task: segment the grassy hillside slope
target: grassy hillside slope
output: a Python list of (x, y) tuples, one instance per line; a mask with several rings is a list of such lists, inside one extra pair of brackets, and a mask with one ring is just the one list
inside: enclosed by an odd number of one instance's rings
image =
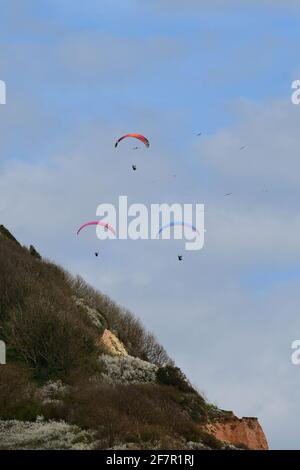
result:
[(138, 319), (106, 297), (89, 286), (80, 278), (75, 278), (53, 263), (42, 259), (34, 247), (26, 248), (21, 246), (2, 225), (0, 231), (0, 339), (5, 341), (7, 348), (7, 364), (0, 366), (0, 438), (5, 448), (49, 448), (49, 438), (55, 448), (98, 448), (167, 448), (174, 449), (197, 448), (222, 448), (223, 443), (206, 433), (203, 426), (217, 417), (226, 417), (226, 413), (207, 403), (175, 365), (153, 335), (146, 332)]

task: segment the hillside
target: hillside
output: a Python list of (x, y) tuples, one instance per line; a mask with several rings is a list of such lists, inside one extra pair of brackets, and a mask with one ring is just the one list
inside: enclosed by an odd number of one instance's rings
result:
[(267, 448), (267, 442), (258, 422), (253, 418), (238, 419), (230, 412), (222, 410), (207, 402), (175, 365), (153, 335), (148, 333), (137, 318), (88, 285), (79, 277), (75, 278), (58, 266), (42, 258), (32, 245), (29, 249), (21, 246), (5, 227), (0, 226), (0, 339), (7, 344), (7, 365), (0, 365), (0, 449), (186, 449)]

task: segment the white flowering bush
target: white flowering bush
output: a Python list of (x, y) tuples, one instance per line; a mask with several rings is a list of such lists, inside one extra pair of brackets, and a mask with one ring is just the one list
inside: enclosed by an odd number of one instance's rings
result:
[(105, 382), (113, 384), (125, 384), (152, 383), (156, 381), (156, 374), (158, 367), (155, 365), (132, 356), (119, 357), (115, 357), (108, 355), (102, 355), (100, 359), (103, 369), (102, 376)]
[(92, 432), (85, 431), (74, 425), (70, 425), (63, 421), (44, 421), (41, 416), (35, 422), (31, 422), (12, 420), (0, 420), (0, 450), (91, 450), (95, 448), (96, 443)]
[(68, 387), (67, 386), (63, 384), (61, 380), (53, 381), (50, 380), (42, 387), (38, 390), (37, 394), (36, 394), (38, 399), (39, 398), (43, 404), (56, 403), (60, 402), (64, 397), (68, 389)]
[(85, 303), (84, 299), (74, 296), (73, 297), (74, 302), (77, 306), (83, 308), (86, 313), (93, 324), (97, 327), (102, 331), (105, 327), (106, 323), (106, 321), (99, 311), (96, 309), (91, 307)]

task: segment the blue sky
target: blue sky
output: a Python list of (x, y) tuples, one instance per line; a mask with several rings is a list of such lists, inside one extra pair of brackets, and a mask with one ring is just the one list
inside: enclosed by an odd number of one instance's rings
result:
[[(293, 1), (228, 1), (226, 8), (219, 0), (185, 2), (161, 0), (142, 1), (116, 0), (111, 1), (45, 0), (0, 1), (0, 78), (7, 83), (7, 104), (0, 107), (1, 144), (0, 177), (0, 220), (25, 244), (33, 243), (46, 256), (79, 274), (118, 302), (134, 311), (158, 337), (195, 384), (222, 407), (232, 409), (240, 415), (258, 415), (273, 448), (299, 448), (297, 431), (299, 370), (290, 363), (291, 344), (300, 334), (298, 283), (300, 275), (299, 218), (299, 198), (300, 168), (298, 150), (300, 108), (291, 104), (291, 81), (300, 78), (297, 45), (299, 41), (300, 5)], [(207, 233), (204, 250), (198, 253), (186, 253), (184, 263), (177, 264), (178, 242), (109, 242), (101, 248), (101, 257), (96, 263), (92, 254), (100, 243), (87, 232), (79, 241), (74, 234), (79, 223), (94, 217), (99, 202), (115, 202), (120, 194), (127, 194), (131, 202), (199, 202), (205, 204)], [(116, 137), (128, 131), (145, 133), (151, 140), (151, 148), (133, 154), (131, 144), (125, 144), (117, 153), (113, 147)], [(139, 167), (135, 175), (130, 171), (133, 158)], [(222, 194), (233, 191), (232, 197), (224, 198)], [(204, 132), (200, 139), (195, 136), (197, 131)]]

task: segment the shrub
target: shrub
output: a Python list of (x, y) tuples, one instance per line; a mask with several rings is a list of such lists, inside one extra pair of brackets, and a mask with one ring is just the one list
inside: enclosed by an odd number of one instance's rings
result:
[(159, 387), (163, 387), (164, 393), (169, 399), (178, 404), (183, 412), (194, 422), (198, 424), (203, 424), (207, 422), (208, 415), (207, 408), (207, 404), (205, 400), (199, 393), (195, 392), (188, 393), (180, 391), (179, 389), (172, 386), (161, 386)]
[(62, 300), (61, 305), (57, 297), (54, 306), (50, 299), (43, 296), (27, 299), (23, 306), (12, 310), (6, 331), (6, 341), (16, 357), (23, 360), (34, 369), (36, 377), (42, 379), (65, 376), (75, 369), (83, 366), (85, 362), (96, 356), (95, 336), (92, 330), (82, 319), (73, 308)]
[(200, 431), (200, 440), (203, 444), (211, 449), (216, 450), (222, 450), (224, 446), (224, 443), (216, 438), (214, 435), (210, 434), (205, 431)]
[(127, 384), (134, 383), (139, 383), (156, 382), (156, 375), (157, 367), (153, 364), (131, 356), (119, 357), (114, 357), (107, 355), (102, 355), (100, 359), (103, 367), (103, 378), (106, 382), (114, 384), (119, 383)]
[(30, 255), (36, 258), (37, 259), (41, 260), (42, 258), (40, 254), (38, 252), (33, 245), (30, 245), (29, 250)]
[(249, 448), (246, 444), (242, 443), (238, 443), (234, 444), (234, 447), (240, 450), (249, 450)]
[(67, 386), (63, 384), (61, 380), (53, 381), (49, 380), (45, 385), (38, 389), (36, 395), (43, 405), (44, 404), (56, 404), (63, 400), (67, 392)]
[(178, 367), (168, 365), (159, 368), (157, 372), (157, 379), (158, 383), (165, 385), (173, 386), (184, 392), (191, 392), (195, 393), (195, 391), (182, 371)]
[(60, 415), (56, 415), (56, 419), (60, 418), (84, 428), (95, 429), (100, 448), (106, 448), (116, 446), (126, 442), (137, 443), (141, 446), (145, 446), (145, 441), (152, 440), (152, 446), (159, 446), (158, 441), (162, 442), (166, 439), (171, 439), (184, 443), (192, 440), (199, 441), (200, 437), (199, 426), (195, 425), (179, 404), (179, 400), (174, 400), (168, 389), (154, 384), (134, 385), (117, 385), (113, 386), (106, 384), (88, 381), (77, 382), (76, 385), (70, 388), (64, 401), (64, 405), (60, 408)]
[(0, 421), (0, 450), (53, 450), (57, 449), (72, 450), (89, 450), (95, 448), (95, 442), (93, 433), (82, 430), (76, 426), (72, 426), (62, 421), (58, 422), (53, 421), (47, 422), (39, 419), (35, 422), (22, 422), (14, 420), (8, 421)]
[(23, 420), (34, 420), (41, 410), (38, 403), (34, 398), (34, 394), (35, 388), (31, 382), (31, 375), (29, 370), (23, 365), (11, 364), (7, 364), (4, 366), (0, 366), (0, 417), (3, 419), (11, 419), (13, 418)]
[(13, 242), (19, 246), (20, 246), (19, 242), (13, 236), (9, 231), (7, 228), (2, 225), (0, 225), (0, 236), (5, 238)]

